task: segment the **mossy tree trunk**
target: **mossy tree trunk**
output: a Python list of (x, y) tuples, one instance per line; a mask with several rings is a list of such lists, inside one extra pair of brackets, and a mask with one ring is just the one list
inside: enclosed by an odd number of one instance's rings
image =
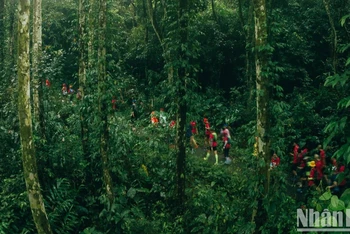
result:
[(42, 4), (41, 0), (33, 0), (33, 34), (32, 39), (33, 43), (32, 54), (32, 73), (33, 95), (34, 119), (34, 124), (35, 128), (39, 133), (41, 137), (45, 138), (45, 129), (42, 102), (41, 100), (42, 96), (42, 79), (40, 75), (40, 65), (42, 50), (42, 12), (41, 8)]
[(82, 146), (84, 158), (88, 160), (89, 156), (88, 137), (88, 126), (86, 122), (86, 117), (87, 113), (86, 112), (85, 103), (84, 99), (86, 91), (86, 66), (87, 62), (86, 35), (86, 15), (85, 6), (87, 5), (86, 0), (79, 0), (79, 69), (78, 73), (79, 81), (79, 92), (81, 96), (81, 101), (82, 103), (80, 111), (81, 136), (82, 142)]
[(40, 234), (48, 234), (52, 233), (45, 209), (38, 176), (32, 128), (30, 94), (30, 63), (29, 46), (30, 42), (29, 33), (30, 7), (30, 0), (20, 0), (18, 12), (19, 12), (18, 33), (18, 108), (20, 131), (23, 164), (24, 176), (31, 210), (37, 231)]
[[(163, 57), (166, 64), (167, 70), (167, 76), (169, 85), (172, 85), (174, 80), (174, 76), (176, 76), (177, 71), (175, 71), (173, 64), (173, 56), (171, 50), (168, 49), (168, 44), (165, 42), (163, 34), (164, 34), (160, 28), (156, 16), (157, 12), (156, 11), (157, 1), (155, 1), (154, 5), (152, 0), (147, 0), (147, 11), (150, 22), (158, 40), (162, 48), (163, 52)], [(164, 8), (164, 18), (167, 16), (166, 11)]]
[[(257, 194), (258, 204), (257, 208), (253, 212), (252, 220), (256, 223), (256, 230), (259, 230), (260, 226), (263, 225), (265, 219), (267, 218), (262, 205), (262, 201), (269, 191), (269, 180), (270, 172), (268, 169), (270, 160), (269, 143), (269, 122), (268, 124), (269, 116), (269, 82), (267, 68), (269, 57), (268, 43), (267, 39), (268, 34), (267, 25), (267, 13), (265, 0), (253, 0), (254, 12), (255, 49), (254, 47), (255, 55), (256, 88), (257, 127), (258, 143), (258, 160), (263, 160), (263, 165), (259, 171), (261, 180), (264, 186), (264, 194)], [(260, 189), (256, 188), (256, 192), (259, 193)]]
[[(268, 105), (269, 101), (269, 91), (268, 84), (269, 82), (266, 70), (268, 63), (268, 53), (267, 34), (266, 7), (265, 0), (254, 0), (254, 4), (255, 34), (255, 56), (256, 78), (256, 90), (257, 122), (258, 144), (258, 152), (259, 156), (265, 160), (264, 176), (268, 176), (268, 168), (270, 159), (269, 144), (269, 136), (268, 138), (269, 128), (268, 119), (269, 109)], [(265, 183), (265, 192), (268, 193), (268, 184)]]
[(98, 83), (99, 107), (99, 113), (101, 122), (100, 133), (100, 153), (102, 161), (103, 177), (107, 196), (109, 200), (110, 204), (112, 204), (114, 200), (114, 195), (113, 191), (112, 178), (109, 170), (108, 163), (108, 141), (109, 135), (108, 128), (107, 115), (108, 111), (107, 109), (106, 86), (106, 48), (105, 44), (106, 34), (106, 15), (107, 7), (106, 0), (100, 0), (99, 9), (99, 32), (98, 61), (98, 75), (99, 79)]
[[(0, 47), (1, 50), (3, 50), (3, 70), (0, 70), (5, 74), (5, 78), (14, 75), (14, 70), (17, 53), (17, 36), (16, 38), (17, 18), (18, 14), (16, 13), (16, 9), (19, 3), (18, 0), (4, 0), (4, 8), (2, 9), (3, 13), (3, 27), (0, 34), (3, 34), (4, 38), (4, 43)], [(8, 83), (6, 80), (4, 84)]]
[(324, 3), (325, 8), (329, 21), (330, 27), (331, 25), (332, 37), (333, 41), (332, 42), (332, 57), (333, 73), (336, 74), (337, 72), (337, 41), (338, 43), (337, 32), (335, 26), (334, 21), (331, 14), (329, 0), (323, 0), (323, 5)]
[(5, 9), (6, 5), (5, 4), (5, 0), (0, 0), (0, 37), (0, 44), (2, 45), (0, 49), (0, 71), (4, 72), (5, 70), (5, 56), (4, 58), (5, 52), (5, 15)]
[(253, 9), (253, 5), (252, 1), (254, 0), (249, 0), (248, 13), (244, 17), (243, 4), (242, 0), (238, 0), (238, 9), (239, 17), (242, 29), (244, 33), (245, 39), (245, 74), (245, 78), (247, 82), (247, 86), (249, 90), (249, 96), (247, 108), (251, 110), (251, 105), (249, 105), (253, 100), (255, 88), (256, 86), (253, 78), (254, 70), (254, 55), (252, 52), (252, 46), (254, 43), (254, 33), (253, 29), (254, 25), (253, 22), (254, 18)]
[(179, 58), (181, 66), (178, 71), (178, 77), (179, 81), (175, 83), (177, 84), (178, 101), (178, 119), (179, 117), (177, 144), (178, 149), (177, 164), (177, 194), (180, 206), (184, 205), (185, 199), (185, 183), (186, 179), (185, 175), (186, 161), (186, 153), (185, 140), (186, 142), (185, 132), (186, 124), (187, 100), (185, 100), (186, 94), (186, 71), (187, 59), (186, 52), (183, 48), (187, 48), (188, 38), (188, 0), (179, 0), (179, 34), (180, 38), (179, 53)]
[[(88, 55), (88, 62), (87, 66), (88, 68), (88, 73), (92, 74), (92, 71), (94, 67), (93, 65), (96, 60), (95, 59), (95, 49), (94, 45), (95, 37), (95, 30), (96, 26), (95, 21), (95, 15), (96, 1), (94, 0), (88, 0), (88, 15), (87, 20), (88, 26), (88, 30), (87, 34), (88, 38), (88, 47), (87, 51)], [(85, 1), (87, 0), (83, 0)]]

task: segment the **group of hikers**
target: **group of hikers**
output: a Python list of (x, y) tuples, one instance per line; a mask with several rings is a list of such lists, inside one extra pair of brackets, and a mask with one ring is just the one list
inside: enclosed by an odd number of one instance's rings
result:
[[(302, 148), (294, 141), (292, 151), (289, 155), (293, 157), (292, 164), (292, 181), (298, 188), (298, 192), (302, 193), (307, 188), (314, 188), (318, 189), (322, 186), (327, 188), (334, 194), (340, 195), (346, 188), (346, 180), (338, 181), (336, 176), (345, 171), (345, 166), (332, 157), (326, 157), (326, 153), (322, 146), (318, 144), (317, 148), (311, 151), (305, 147)], [(230, 132), (227, 124), (224, 124), (220, 131), (220, 140), (217, 132), (210, 125), (208, 118), (204, 117), (203, 122), (205, 136), (203, 145), (206, 150), (206, 154), (203, 160), (208, 160), (213, 152), (215, 159), (214, 166), (219, 164), (218, 148), (222, 147), (225, 160), (223, 164), (230, 164), (232, 160), (229, 153), (232, 143)], [(164, 108), (160, 108), (160, 112), (152, 111), (150, 115), (150, 121), (151, 125), (164, 127), (175, 128), (176, 123), (173, 118), (169, 123)], [(191, 120), (187, 127), (186, 135), (192, 154), (199, 146), (195, 138), (199, 135), (196, 121)], [(75, 92), (72, 85), (67, 86), (64, 82), (62, 85), (62, 96), (76, 94), (77, 99), (81, 99), (81, 93), (79, 89)], [(270, 170), (280, 165), (280, 158), (273, 152), (270, 163)], [(131, 123), (136, 119), (136, 100), (132, 98)], [(117, 110), (117, 101), (114, 95), (112, 101), (112, 109)], [(257, 155), (257, 140), (256, 142), (253, 155)], [(45, 85), (50, 88), (51, 84), (47, 79)]]
[[(227, 124), (224, 124), (220, 132), (221, 141), (215, 130), (211, 128), (208, 118), (204, 117), (203, 119), (204, 131), (205, 135), (204, 142), (204, 147), (206, 150), (206, 154), (203, 160), (208, 160), (212, 152), (214, 154), (215, 160), (214, 166), (219, 164), (218, 147), (222, 146), (223, 153), (225, 159), (224, 164), (231, 164), (232, 160), (229, 155), (229, 151), (232, 143), (231, 138), (230, 132)], [(186, 136), (188, 140), (189, 145), (191, 149), (191, 153), (195, 153), (193, 151), (199, 148), (196, 138), (199, 134), (197, 122), (192, 119), (187, 126), (186, 131)], [(159, 126), (173, 128), (175, 127), (176, 123), (174, 119), (170, 121), (169, 125), (167, 125), (167, 118), (163, 108), (161, 108), (159, 112), (152, 111), (150, 123), (155, 127)]]
[[(66, 84), (67, 83), (63, 83), (62, 85), (61, 92), (63, 96), (65, 96), (69, 95), (70, 97), (74, 94), (76, 94), (76, 98), (79, 99), (81, 99), (82, 95), (81, 96), (81, 92), (79, 88), (76, 93), (74, 89), (73, 90), (73, 86), (71, 83), (68, 87)], [(51, 86), (51, 83), (48, 78), (47, 80), (46, 78), (45, 82), (45, 86), (48, 88), (52, 87)]]
[(295, 141), (293, 144), (293, 151), (289, 155), (293, 157), (292, 164), (292, 175), (293, 181), (298, 187), (298, 192), (302, 193), (307, 189), (315, 189), (320, 190), (321, 187), (325, 188), (330, 190), (332, 194), (336, 195), (340, 195), (346, 188), (347, 179), (342, 179), (341, 181), (337, 178), (339, 174), (345, 171), (345, 165), (339, 162), (333, 157), (327, 157), (326, 152), (323, 148), (322, 145), (318, 145), (316, 149), (310, 151), (305, 147), (302, 149)]

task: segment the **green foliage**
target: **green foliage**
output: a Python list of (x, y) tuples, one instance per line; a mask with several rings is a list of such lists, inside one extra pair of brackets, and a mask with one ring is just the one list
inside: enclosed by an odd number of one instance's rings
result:
[[(291, 143), (297, 140), (301, 147), (321, 143), (334, 147), (335, 155), (350, 163), (350, 147), (348, 109), (350, 105), (349, 90), (349, 48), (347, 27), (349, 23), (348, 4), (339, 0), (331, 2), (331, 10), (338, 36), (337, 72), (333, 74), (330, 47), (332, 42), (328, 19), (322, 2), (302, 1), (271, 1), (267, 4), (268, 10), (269, 45), (261, 49), (271, 52), (271, 61), (262, 73), (269, 80), (270, 98), (269, 102), (270, 148), (280, 156), (282, 165), (271, 172), (271, 193), (259, 200), (263, 192), (261, 170), (267, 162), (252, 158), (256, 120), (256, 108), (253, 70), (254, 70), (252, 21), (245, 16), (251, 15), (249, 1), (243, 2), (241, 20), (235, 1), (214, 1), (214, 10), (209, 1), (190, 1), (188, 32), (188, 43), (181, 44), (178, 18), (178, 1), (153, 1), (155, 22), (161, 38), (160, 42), (152, 27), (144, 1), (108, 1), (107, 44), (107, 72), (106, 91), (101, 98), (108, 106), (108, 163), (114, 185), (115, 201), (111, 206), (103, 190), (102, 168), (99, 149), (101, 123), (98, 118), (97, 74), (95, 68), (88, 69), (86, 93), (83, 103), (72, 96), (65, 97), (59, 94), (61, 83), (72, 83), (77, 90), (78, 55), (78, 5), (72, 0), (56, 1), (50, 0), (43, 3), (43, 55), (41, 63), (41, 79), (50, 79), (52, 86), (43, 90), (46, 140), (35, 136), (39, 174), (50, 222), (55, 233), (248, 233), (256, 231), (264, 233), (294, 233), (296, 202), (292, 197), (288, 183)], [(1, 185), (0, 200), (3, 205), (0, 211), (0, 233), (34, 233), (35, 229), (30, 213), (29, 204), (22, 177), (16, 105), (15, 70), (15, 41), (14, 4), (7, 0), (4, 50), (7, 56), (0, 61), (5, 70), (0, 70), (0, 138), (2, 154), (0, 166)], [(179, 101), (187, 104), (187, 118), (197, 121), (200, 134), (197, 139), (203, 148), (203, 116), (208, 117), (212, 127), (218, 132), (224, 123), (229, 124), (233, 140), (230, 156), (234, 159), (231, 165), (215, 167), (201, 160), (205, 153), (201, 148), (194, 154), (186, 154), (186, 202), (180, 206), (176, 202), (176, 131), (172, 129), (150, 126), (150, 112), (164, 107), (170, 119), (175, 119)], [(349, 193), (347, 189), (339, 199), (328, 192), (311, 194), (310, 205), (318, 209), (342, 210), (349, 205)], [(88, 153), (84, 155), (81, 136), (81, 121), (88, 127)], [(137, 101), (138, 118), (132, 123), (130, 119), (132, 98)], [(114, 111), (110, 106), (113, 95), (118, 99), (118, 110)], [(179, 80), (177, 70), (186, 68), (183, 80)], [(255, 209), (260, 212), (255, 223), (250, 220)], [(169, 69), (175, 70), (172, 83), (168, 81)], [(97, 21), (96, 5), (89, 17)], [(81, 112), (86, 113), (86, 118), (82, 121)], [(337, 180), (341, 180), (348, 175), (344, 173)], [(186, 96), (178, 94), (186, 89)], [(95, 37), (92, 48), (98, 43)], [(333, 156), (331, 151), (327, 151), (328, 156)]]
[(17, 174), (13, 174), (5, 179), (1, 181), (1, 187), (0, 200), (2, 205), (0, 209), (0, 216), (1, 220), (0, 227), (0, 233), (20, 233), (22, 234), (35, 232), (35, 227), (33, 222), (31, 218), (31, 212), (29, 206), (29, 202), (27, 193), (25, 191), (25, 186), (23, 178), (21, 173)]
[(52, 186), (48, 193), (45, 197), (46, 201), (45, 204), (49, 215), (48, 216), (51, 226), (55, 233), (72, 233), (76, 230), (83, 225), (84, 221), (88, 219), (86, 216), (88, 214), (88, 210), (84, 207), (80, 206), (78, 202), (78, 197), (79, 193), (77, 188), (72, 187), (71, 182), (67, 179), (62, 178), (56, 180), (56, 184)]

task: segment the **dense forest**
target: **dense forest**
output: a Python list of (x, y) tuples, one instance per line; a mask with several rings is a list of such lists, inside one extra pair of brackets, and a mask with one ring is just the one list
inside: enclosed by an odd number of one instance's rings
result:
[(333, 211), (343, 214), (344, 221), (348, 219), (350, 204), (350, 123), (349, 114), (350, 96), (350, 0), (344, 0), (134, 0), (0, 0), (0, 179), (0, 234), (51, 233), (64, 234), (167, 233), (296, 233), (307, 226), (299, 226), (299, 211), (307, 212), (311, 209), (320, 212), (318, 229), (344, 227), (342, 223), (331, 223)]

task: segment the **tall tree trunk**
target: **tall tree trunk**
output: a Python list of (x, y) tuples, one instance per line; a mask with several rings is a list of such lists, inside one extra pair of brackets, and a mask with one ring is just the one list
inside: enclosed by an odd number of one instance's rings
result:
[(183, 61), (181, 66), (178, 72), (178, 78), (181, 82), (177, 82), (178, 97), (178, 114), (179, 118), (178, 131), (178, 140), (177, 144), (178, 148), (177, 165), (177, 193), (179, 205), (183, 206), (185, 199), (185, 183), (186, 179), (185, 174), (186, 162), (185, 133), (186, 121), (186, 117), (187, 107), (185, 98), (186, 92), (186, 68), (184, 64), (186, 63), (186, 56), (185, 51), (182, 50), (183, 46), (188, 43), (188, 0), (179, 0), (179, 33), (180, 37), (179, 60)]
[(86, 29), (85, 21), (86, 23), (85, 10), (85, 4), (86, 4), (85, 0), (79, 0), (79, 70), (78, 74), (79, 78), (79, 89), (83, 100), (85, 90), (86, 82), (86, 51), (85, 47), (86, 41), (85, 35)]
[(211, 5), (213, 17), (216, 22), (217, 20), (217, 14), (216, 13), (214, 0), (211, 0)]
[(5, 59), (4, 63), (5, 65), (5, 71), (6, 77), (8, 77), (12, 76), (13, 72), (13, 67), (15, 66), (15, 62), (17, 58), (16, 47), (17, 42), (16, 39), (16, 32), (17, 20), (16, 16), (18, 15), (16, 12), (16, 8), (19, 4), (18, 0), (8, 1), (10, 0), (5, 0), (6, 9), (5, 7), (6, 12), (4, 17), (8, 16), (5, 21), (5, 30), (3, 30), (3, 33), (5, 33), (5, 38), (6, 42), (4, 47), (5, 53), (4, 51)]
[(105, 45), (106, 31), (106, 10), (107, 12), (106, 0), (100, 0), (99, 13), (99, 36), (98, 59), (98, 72), (99, 80), (98, 84), (99, 90), (98, 94), (99, 96), (99, 112), (101, 123), (100, 147), (100, 151), (102, 162), (103, 176), (107, 194), (110, 204), (112, 204), (114, 200), (114, 195), (113, 191), (112, 178), (108, 166), (108, 157), (107, 153), (108, 147), (108, 139), (109, 135), (108, 130), (107, 114), (106, 95), (106, 49)]
[(81, 94), (80, 98), (82, 103), (82, 107), (80, 110), (81, 137), (82, 141), (82, 147), (84, 158), (87, 159), (89, 158), (88, 135), (88, 126), (86, 122), (86, 112), (85, 103), (84, 99), (86, 90), (86, 62), (87, 58), (86, 49), (86, 13), (85, 8), (86, 4), (86, 0), (79, 0), (79, 69), (78, 73), (79, 81), (79, 88), (78, 92)]
[(52, 233), (48, 220), (40, 188), (38, 176), (33, 138), (31, 114), (30, 95), (30, 70), (29, 47), (30, 42), (29, 35), (30, 4), (30, 0), (20, 0), (19, 9), (18, 36), (18, 95), (18, 107), (22, 155), (24, 174), (31, 210), (36, 227), (39, 234), (48, 234)]
[[(0, 44), (2, 45), (0, 49), (0, 71), (3, 72), (5, 71), (5, 56), (4, 58), (5, 52), (5, 14), (5, 10), (6, 6), (5, 4), (5, 0), (0, 0)], [(0, 74), (1, 76), (1, 72)]]
[(35, 128), (33, 129), (39, 130), (41, 137), (45, 138), (44, 117), (43, 115), (41, 99), (42, 95), (42, 83), (41, 78), (39, 74), (39, 70), (41, 58), (42, 48), (42, 15), (41, 4), (42, 6), (41, 0), (33, 0), (33, 34), (32, 41), (33, 39), (32, 62), (32, 72), (33, 94), (34, 120), (34, 124)]
[[(268, 102), (269, 104), (269, 92), (268, 85), (269, 81), (266, 72), (269, 59), (269, 53), (267, 49), (267, 38), (268, 34), (267, 27), (267, 13), (265, 0), (253, 0), (254, 8), (255, 34), (255, 58), (256, 80), (256, 91), (257, 123), (258, 145), (258, 152), (259, 160), (264, 160), (264, 167), (260, 169), (261, 178), (263, 179), (264, 187), (264, 192), (263, 197), (258, 196), (258, 205), (257, 210), (253, 211), (253, 215), (254, 217), (257, 211), (263, 213), (262, 204), (262, 198), (269, 192), (269, 179), (270, 173), (268, 169), (270, 160), (269, 143), (269, 139), (268, 135), (269, 131), (268, 117), (269, 109)], [(261, 214), (256, 217), (260, 219), (256, 221), (257, 231), (261, 224), (264, 216)]]
[[(245, 78), (247, 82), (247, 86), (249, 89), (249, 93), (250, 93), (248, 101), (249, 103), (252, 101), (255, 88), (255, 83), (253, 79), (253, 56), (251, 52), (251, 48), (254, 41), (254, 37), (252, 31), (254, 15), (253, 12), (253, 5), (252, 0), (249, 0), (250, 3), (248, 9), (247, 20), (245, 20), (245, 18), (243, 14), (243, 7), (242, 0), (238, 0), (239, 19), (240, 19), (241, 26), (245, 36), (245, 49), (246, 47), (245, 54)], [(251, 108), (251, 106), (247, 104), (247, 108)]]
[(95, 35), (95, 13), (94, 8), (96, 7), (96, 3), (95, 0), (89, 0), (88, 15), (88, 66), (89, 72), (91, 75), (93, 66), (95, 59), (94, 47)]
[(333, 71), (335, 75), (337, 72), (337, 41), (338, 41), (337, 37), (337, 33), (332, 16), (330, 10), (329, 4), (329, 0), (323, 0), (323, 1), (327, 15), (328, 17), (332, 32), (332, 40), (333, 38), (332, 45), (332, 61)]
[[(156, 14), (153, 7), (152, 0), (147, 0), (147, 11), (151, 25), (162, 48), (163, 52), (163, 57), (165, 61), (167, 69), (168, 83), (171, 85), (173, 82), (174, 76), (176, 72), (174, 69), (172, 61), (172, 56), (170, 51), (167, 51), (167, 45), (164, 41), (164, 39), (162, 34), (158, 26), (158, 23), (155, 16)], [(164, 1), (163, 3), (163, 7), (165, 5)]]
[[(257, 122), (258, 144), (258, 153), (265, 161), (266, 166), (266, 170), (265, 177), (268, 173), (268, 167), (270, 159), (269, 150), (268, 148), (269, 144), (268, 132), (269, 132), (268, 118), (269, 108), (268, 110), (269, 95), (268, 82), (269, 84), (268, 77), (262, 72), (266, 68), (268, 63), (267, 40), (266, 7), (265, 0), (254, 0), (254, 5), (255, 33), (255, 56), (256, 78), (256, 87), (257, 93), (256, 97), (257, 113)], [(268, 193), (268, 184), (265, 184), (265, 192)]]

